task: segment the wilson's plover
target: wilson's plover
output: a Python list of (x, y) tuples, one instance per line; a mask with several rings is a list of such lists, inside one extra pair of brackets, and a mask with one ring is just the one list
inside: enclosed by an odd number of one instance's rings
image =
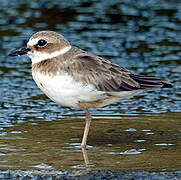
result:
[(13, 51), (9, 56), (15, 56), (27, 54), (30, 58), (32, 62), (32, 76), (39, 88), (51, 99), (55, 102), (69, 107), (84, 110), (86, 115), (86, 123), (83, 137), (81, 145), (82, 147), (86, 147), (87, 138), (90, 124), (92, 118), (88, 110), (90, 108), (102, 107), (118, 101), (124, 98), (128, 98), (136, 95), (144, 91), (154, 88), (168, 88), (173, 86), (168, 81), (158, 78), (140, 75), (138, 75), (103, 58), (89, 53), (71, 45), (62, 35), (52, 31), (41, 31), (34, 34), (29, 40), (26, 47)]

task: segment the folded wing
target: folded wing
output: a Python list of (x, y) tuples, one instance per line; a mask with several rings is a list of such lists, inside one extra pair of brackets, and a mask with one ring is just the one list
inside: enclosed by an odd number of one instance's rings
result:
[(87, 53), (83, 51), (80, 53), (73, 58), (66, 68), (64, 67), (69, 74), (73, 75), (73, 76), (77, 81), (81, 81), (85, 83), (86, 84), (93, 84), (99, 91), (114, 92), (124, 91), (141, 90), (145, 90), (155, 88), (167, 88), (172, 87), (171, 83), (170, 83), (165, 80), (159, 78), (140, 75), (135, 74), (128, 70), (100, 57), (90, 54)]

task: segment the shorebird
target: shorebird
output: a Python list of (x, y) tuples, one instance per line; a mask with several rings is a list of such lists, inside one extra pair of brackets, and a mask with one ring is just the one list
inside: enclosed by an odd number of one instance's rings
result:
[(10, 56), (17, 56), (27, 54), (32, 62), (32, 75), (34, 80), (38, 86), (49, 98), (55, 102), (72, 108), (81, 109), (85, 111), (86, 118), (86, 122), (83, 136), (81, 146), (86, 147), (89, 129), (92, 118), (88, 110), (90, 108), (102, 107), (118, 101), (124, 98), (129, 98), (147, 90), (155, 88), (169, 88), (173, 85), (167, 81), (160, 78), (141, 75), (136, 74), (110, 61), (82, 50), (77, 47), (73, 46), (61, 35), (53, 31), (41, 31), (32, 35), (28, 42), (26, 47), (21, 48), (10, 53)]

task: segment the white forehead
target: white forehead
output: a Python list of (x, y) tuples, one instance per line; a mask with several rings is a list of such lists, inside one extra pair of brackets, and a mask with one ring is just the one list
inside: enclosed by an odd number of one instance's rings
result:
[[(40, 39), (43, 39), (39, 37), (35, 37), (37, 38), (30, 38), (27, 44), (29, 46), (33, 46), (37, 44)], [(47, 40), (46, 39), (46, 41), (47, 41)]]

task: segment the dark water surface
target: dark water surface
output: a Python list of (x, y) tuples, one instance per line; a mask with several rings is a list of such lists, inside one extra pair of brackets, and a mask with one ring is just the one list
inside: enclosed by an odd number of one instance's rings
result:
[(163, 170), (177, 170), (181, 168), (181, 82), (181, 5), (180, 1), (149, 0), (97, 1), (38, 1), (33, 0), (29, 1), (2, 1), (0, 9), (0, 101), (0, 169), (37, 169), (64, 170), (85, 168), (83, 156), (80, 146), (84, 125), (84, 112), (67, 108), (50, 101), (36, 86), (31, 77), (31, 63), (27, 57), (8, 57), (7, 55), (11, 50), (24, 45), (32, 34), (40, 30), (53, 30), (61, 33), (73, 44), (83, 49), (113, 61), (137, 73), (165, 78), (174, 84), (175, 88), (150, 91), (137, 96), (106, 107), (90, 110), (94, 117), (89, 134), (87, 155), (92, 169), (116, 169), (120, 171), (128, 171), (141, 169), (158, 171)]

